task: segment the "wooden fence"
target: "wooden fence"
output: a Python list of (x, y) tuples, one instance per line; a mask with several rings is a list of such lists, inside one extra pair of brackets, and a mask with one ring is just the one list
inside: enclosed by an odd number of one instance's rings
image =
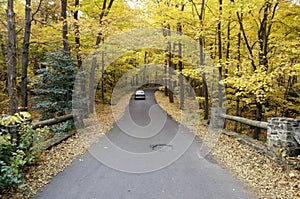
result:
[(70, 120), (74, 119), (72, 114), (68, 114), (66, 115), (55, 118), (50, 119), (42, 121), (40, 121), (32, 123), (32, 125), (33, 129), (40, 128), (45, 126), (49, 126), (60, 123)]
[(241, 117), (228, 115), (224, 114), (223, 114), (218, 115), (222, 118), (238, 122), (251, 126), (263, 129), (266, 129), (267, 131), (267, 124), (269, 123), (265, 122), (257, 121), (244, 118)]

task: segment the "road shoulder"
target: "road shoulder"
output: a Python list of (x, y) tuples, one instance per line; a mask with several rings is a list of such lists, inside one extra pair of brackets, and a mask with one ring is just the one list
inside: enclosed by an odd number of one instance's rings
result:
[[(250, 189), (255, 191), (260, 198), (300, 198), (299, 186), (300, 182), (300, 171), (293, 169), (284, 168), (284, 167), (273, 160), (265, 156), (258, 151), (248, 146), (243, 144), (234, 138), (221, 133), (219, 139), (212, 151), (212, 153), (221, 166), (225, 167), (231, 174), (244, 183), (246, 187), (250, 187)], [(178, 122), (181, 120), (181, 116), (177, 99), (174, 104), (170, 104), (167, 98), (162, 91), (157, 91), (155, 94), (156, 101), (172, 118)], [(208, 129), (200, 122), (198, 129), (197, 136), (203, 140), (208, 133)]]

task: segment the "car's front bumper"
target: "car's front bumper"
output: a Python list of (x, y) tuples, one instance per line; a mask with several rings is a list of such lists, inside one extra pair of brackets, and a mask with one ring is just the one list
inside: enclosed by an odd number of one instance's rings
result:
[(135, 95), (135, 97), (133, 98), (138, 99), (146, 99), (146, 96), (144, 95)]

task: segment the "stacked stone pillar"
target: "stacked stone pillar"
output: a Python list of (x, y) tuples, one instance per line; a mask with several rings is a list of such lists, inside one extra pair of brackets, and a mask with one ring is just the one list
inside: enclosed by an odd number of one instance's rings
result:
[(212, 109), (211, 107), (211, 117), (209, 126), (210, 128), (223, 129), (225, 124), (225, 118), (224, 118), (219, 115), (224, 114), (226, 113), (226, 109), (217, 107), (213, 107)]
[(284, 148), (287, 152), (289, 156), (294, 156), (299, 155), (300, 147), (300, 120), (291, 118), (277, 117), (276, 118), (272, 118), (268, 119), (268, 128), (267, 132), (268, 144), (269, 149), (275, 152), (279, 150)]

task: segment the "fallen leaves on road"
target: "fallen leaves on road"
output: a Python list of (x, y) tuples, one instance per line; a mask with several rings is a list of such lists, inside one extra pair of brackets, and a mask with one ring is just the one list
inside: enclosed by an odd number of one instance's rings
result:
[[(270, 198), (295, 199), (300, 198), (300, 170), (291, 169), (284, 167), (275, 161), (267, 157), (250, 147), (241, 143), (234, 138), (220, 133), (218, 141), (214, 147), (212, 153), (218, 162), (233, 174), (236, 178), (245, 183), (247, 187), (260, 198)], [(170, 104), (167, 97), (161, 92), (156, 92), (155, 95), (158, 103), (174, 120), (179, 121), (181, 120), (181, 116), (178, 103)], [(203, 140), (209, 131), (203, 125), (199, 125), (197, 135)]]

